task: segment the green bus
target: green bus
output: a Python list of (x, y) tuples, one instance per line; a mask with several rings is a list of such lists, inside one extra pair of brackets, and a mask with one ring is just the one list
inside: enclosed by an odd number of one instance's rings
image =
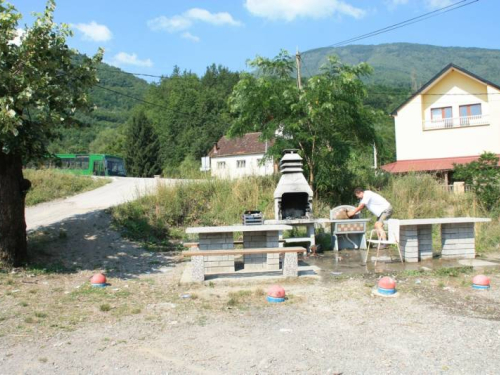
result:
[(74, 174), (81, 175), (112, 176), (120, 176), (125, 177), (126, 173), (124, 161), (122, 158), (115, 156), (103, 154), (56, 154), (57, 159), (49, 164), (50, 167), (55, 167)]

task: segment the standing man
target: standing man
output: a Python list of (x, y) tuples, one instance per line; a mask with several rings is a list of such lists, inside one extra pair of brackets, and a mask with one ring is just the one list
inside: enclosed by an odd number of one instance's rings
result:
[(374, 226), (377, 232), (378, 236), (381, 240), (387, 240), (386, 234), (383, 228), (383, 221), (391, 217), (393, 210), (391, 204), (384, 198), (380, 195), (369, 190), (364, 190), (360, 188), (357, 188), (353, 191), (356, 197), (361, 200), (357, 208), (347, 213), (350, 218), (355, 215), (359, 212), (366, 207), (370, 211), (376, 216), (377, 216), (377, 220)]

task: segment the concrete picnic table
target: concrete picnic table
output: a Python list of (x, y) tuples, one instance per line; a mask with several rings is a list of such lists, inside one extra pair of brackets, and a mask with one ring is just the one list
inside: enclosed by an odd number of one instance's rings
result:
[[(243, 233), (243, 248), (247, 249), (256, 248), (279, 248), (279, 236), (281, 231), (294, 229), (289, 225), (265, 225), (241, 225), (221, 226), (199, 227), (190, 227), (186, 229), (186, 234), (199, 234), (199, 244), (198, 246), (200, 250), (229, 250), (234, 249), (234, 233), (239, 232)], [(243, 256), (245, 270), (249, 269), (254, 270), (266, 270), (279, 269), (279, 254), (249, 254)], [(205, 273), (218, 273), (235, 272), (234, 263), (234, 255), (225, 255), (223, 256), (214, 256), (206, 257), (205, 262)]]
[(437, 218), (415, 219), (390, 219), (389, 225), (399, 226), (399, 230), (395, 229), (399, 235), (399, 242), (403, 256), (406, 262), (418, 262), (419, 260), (432, 259), (433, 255), (432, 225), (441, 225), (441, 241), (442, 247), (441, 258), (475, 258), (475, 224), (480, 223), (491, 222), (490, 218), (458, 217), (456, 218)]

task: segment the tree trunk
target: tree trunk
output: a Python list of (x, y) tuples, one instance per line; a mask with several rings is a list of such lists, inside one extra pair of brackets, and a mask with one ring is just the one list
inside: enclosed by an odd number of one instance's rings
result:
[(0, 263), (11, 266), (20, 266), (25, 264), (27, 260), (27, 248), (26, 229), (24, 205), (25, 202), (26, 182), (23, 177), (22, 170), (22, 159), (20, 156), (4, 154), (0, 147)]

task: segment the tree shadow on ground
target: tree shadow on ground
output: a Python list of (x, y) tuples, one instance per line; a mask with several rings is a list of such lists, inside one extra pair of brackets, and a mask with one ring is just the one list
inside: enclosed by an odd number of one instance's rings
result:
[(178, 261), (175, 252), (164, 252), (150, 251), (138, 244), (123, 238), (116, 230), (112, 228), (111, 217), (107, 212), (101, 210), (72, 217), (55, 224), (28, 232), (30, 261), (27, 267), (27, 271), (50, 273), (74, 273), (85, 270), (105, 272), (107, 276), (125, 279), (134, 278), (144, 275), (170, 272)]

